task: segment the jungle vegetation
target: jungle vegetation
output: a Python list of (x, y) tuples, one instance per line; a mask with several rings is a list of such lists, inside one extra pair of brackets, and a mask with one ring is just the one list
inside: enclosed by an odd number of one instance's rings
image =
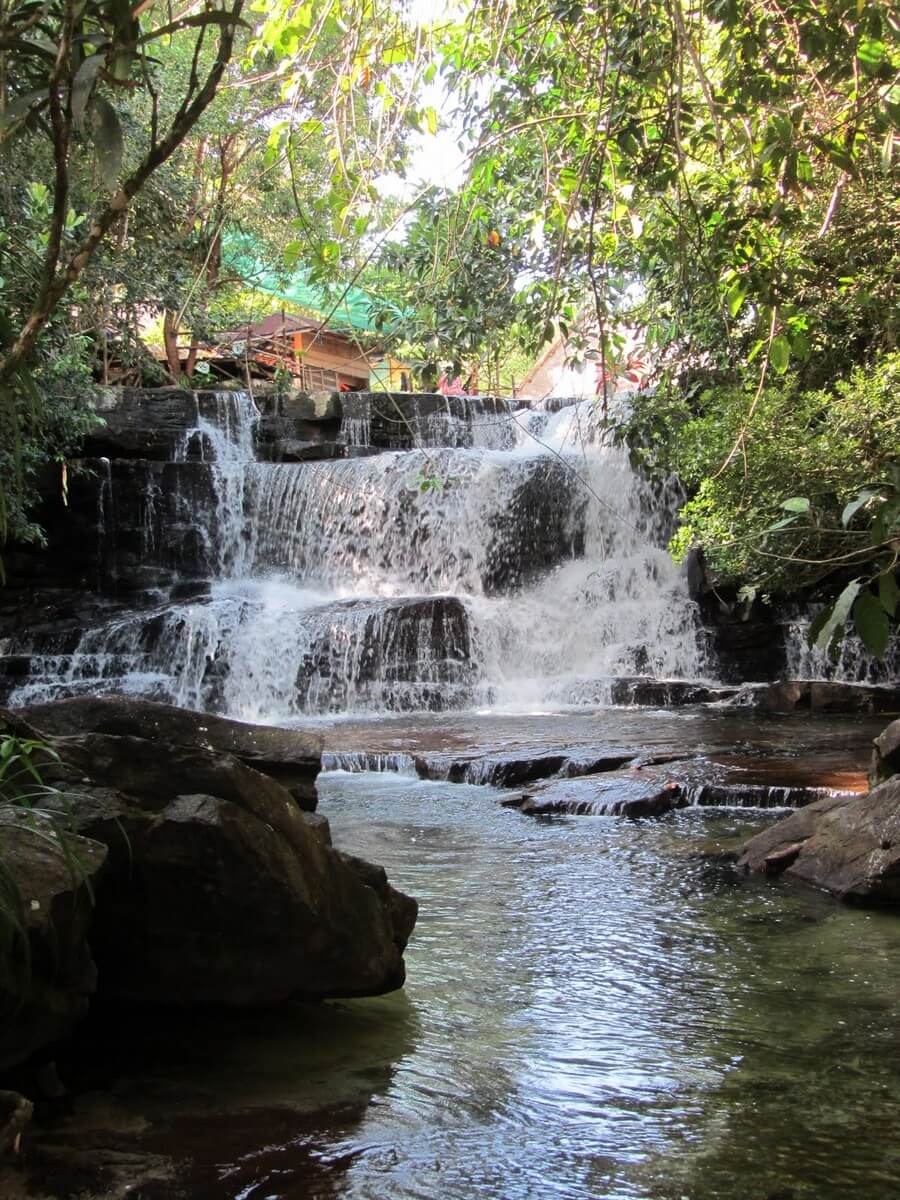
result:
[[(690, 492), (674, 550), (701, 543), (718, 584), (773, 597), (802, 588), (828, 601), (817, 633), (826, 643), (850, 615), (871, 649), (882, 649), (897, 613), (900, 498), (898, 471), (898, 283), (900, 279), (900, 17), (894, 4), (853, 0), (542, 0), (472, 0), (443, 7), (369, 0), (270, 0), (169, 4), (119, 0), (3, 0), (0, 4), (0, 461), (5, 529), (10, 536), (40, 536), (29, 522), (30, 481), (43, 462), (71, 454), (91, 417), (84, 399), (113, 354), (147, 378), (174, 379), (178, 358), (149, 359), (144, 341), (149, 314), (166, 346), (250, 315), (259, 300), (229, 268), (223, 237), (230, 229), (252, 234), (272, 268), (288, 272), (301, 263), (334, 286), (362, 281), (405, 317), (385, 328), (384, 342), (420, 365), (426, 381), (441, 360), (477, 367), (496, 386), (508, 355), (533, 356), (558, 333), (599, 356), (604, 378), (616, 376), (628, 334), (640, 341), (650, 374), (622, 431), (645, 470), (678, 470)], [(444, 133), (460, 144), (461, 182), (450, 187), (384, 186), (409, 174), (418, 142)]]

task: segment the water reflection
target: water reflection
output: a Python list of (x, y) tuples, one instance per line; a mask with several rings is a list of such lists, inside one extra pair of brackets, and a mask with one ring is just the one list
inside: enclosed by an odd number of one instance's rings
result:
[(812, 894), (727, 885), (684, 853), (700, 839), (749, 835), (761, 815), (680, 814), (661, 822), (627, 823), (605, 818), (564, 819), (539, 825), (500, 807), (487, 789), (422, 783), (393, 776), (336, 776), (323, 782), (323, 804), (343, 845), (385, 861), (393, 879), (422, 900), (422, 917), (409, 952), (408, 995), (422, 1022), (417, 1050), (399, 1062), (387, 1095), (364, 1114), (358, 1135), (361, 1152), (346, 1168), (341, 1195), (370, 1198), (525, 1197), (733, 1198), (895, 1196), (898, 1159), (879, 1142), (879, 1133), (900, 1118), (900, 1060), (896, 1055), (900, 930), (888, 917), (842, 909)]
[(77, 1115), (59, 1131), (64, 1160), (99, 1136), (128, 1154), (168, 1155), (180, 1165), (175, 1178), (132, 1188), (134, 1200), (471, 1200), (848, 1200), (892, 1200), (900, 1191), (900, 1154), (894, 1134), (900, 1117), (900, 923), (888, 916), (843, 908), (811, 892), (735, 882), (728, 872), (697, 859), (696, 848), (741, 840), (770, 819), (766, 813), (689, 810), (645, 822), (596, 817), (536, 821), (502, 807), (491, 788), (423, 782), (403, 776), (334, 773), (321, 781), (322, 805), (340, 846), (385, 864), (393, 883), (419, 897), (422, 915), (408, 950), (408, 987), (392, 996), (225, 1019), (130, 1020), (118, 1030), (99, 1020), (96, 1042), (84, 1049)]

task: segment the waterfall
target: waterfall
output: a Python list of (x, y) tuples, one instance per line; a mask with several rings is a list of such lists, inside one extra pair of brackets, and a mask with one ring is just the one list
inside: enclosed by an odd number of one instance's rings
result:
[(255, 461), (256, 407), (247, 393), (198, 393), (195, 420), (177, 443), (170, 511), (151, 486), (142, 499), (141, 549), (146, 561), (172, 565), (166, 550), (174, 527), (189, 530), (212, 577), (206, 590), (186, 602), (165, 599), (86, 631), (74, 651), (53, 661), (14, 694), (15, 702), (114, 686), (262, 722), (305, 714), (605, 703), (613, 679), (626, 675), (696, 678), (707, 672), (695, 607), (665, 549), (681, 496), (674, 482), (653, 486), (632, 471), (627, 453), (598, 423), (590, 401), (542, 412), (515, 408), (510, 402), (458, 397), (397, 398), (354, 395), (345, 401), (341, 440), (360, 453), (350, 458), (297, 464)]
[(786, 655), (786, 673), (788, 678), (828, 680), (845, 683), (860, 683), (876, 685), (890, 684), (900, 677), (900, 640), (895, 633), (884, 656), (880, 661), (871, 656), (855, 632), (847, 629), (833, 655), (809, 644), (808, 635), (809, 626), (815, 613), (792, 617), (784, 622), (783, 627)]

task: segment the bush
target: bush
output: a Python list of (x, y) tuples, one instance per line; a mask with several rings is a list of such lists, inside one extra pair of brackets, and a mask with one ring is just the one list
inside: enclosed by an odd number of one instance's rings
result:
[[(679, 474), (690, 494), (670, 549), (680, 559), (693, 544), (703, 545), (711, 569), (722, 584), (746, 584), (765, 594), (787, 594), (822, 583), (824, 592), (839, 584), (849, 570), (883, 569), (885, 563), (871, 547), (870, 528), (880, 498), (891, 492), (891, 471), (900, 449), (900, 353), (887, 354), (871, 369), (857, 368), (829, 389), (802, 392), (790, 378), (767, 386), (759, 397), (739, 387), (707, 387), (692, 396), (670, 389), (637, 399), (627, 435), (643, 465), (663, 464)], [(877, 493), (863, 502), (844, 526), (844, 508), (867, 486)]]

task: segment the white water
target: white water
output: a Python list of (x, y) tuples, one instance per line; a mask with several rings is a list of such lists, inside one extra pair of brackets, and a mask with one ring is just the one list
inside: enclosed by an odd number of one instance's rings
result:
[(879, 661), (870, 655), (857, 635), (852, 631), (847, 631), (832, 654), (810, 645), (808, 637), (809, 625), (815, 614), (810, 614), (787, 621), (783, 626), (786, 652), (786, 677), (792, 679), (829, 680), (844, 683), (860, 683), (874, 685), (892, 684), (900, 677), (900, 640), (895, 633), (883, 658)]
[(178, 458), (209, 461), (216, 503), (205, 533), (218, 574), (207, 597), (132, 613), (84, 635), (76, 653), (14, 696), (16, 703), (95, 686), (99, 680), (121, 679), (123, 687), (261, 722), (314, 713), (455, 708), (477, 705), (511, 708), (603, 702), (610, 677), (635, 674), (694, 679), (704, 674), (695, 609), (664, 548), (679, 497), (674, 487), (652, 489), (631, 470), (626, 452), (599, 436), (589, 401), (549, 413), (482, 414), (464, 437), (451, 410), (429, 425), (428, 435), (491, 443), (489, 447), (433, 448), (298, 465), (253, 462), (256, 409), (249, 397), (221, 392), (180, 442)]

